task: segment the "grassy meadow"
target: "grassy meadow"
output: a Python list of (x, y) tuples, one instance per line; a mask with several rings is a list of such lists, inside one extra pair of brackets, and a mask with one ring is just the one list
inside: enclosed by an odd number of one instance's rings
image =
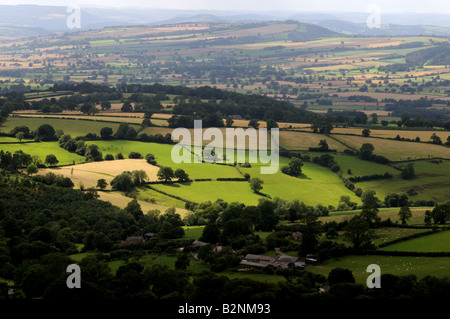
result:
[(429, 235), (401, 242), (381, 248), (381, 250), (386, 251), (408, 251), (431, 252), (450, 252), (450, 231), (446, 230), (448, 231), (444, 231)]
[(450, 269), (450, 257), (421, 257), (399, 256), (347, 256), (326, 261), (318, 265), (306, 268), (307, 271), (327, 276), (332, 269), (338, 267), (351, 270), (355, 278), (356, 282), (365, 285), (367, 278), (370, 274), (366, 272), (367, 266), (371, 264), (376, 264), (380, 266), (381, 270), (381, 274), (387, 273), (399, 276), (415, 275), (420, 279), (431, 274), (437, 277), (448, 277)]
[[(100, 131), (103, 127), (111, 127), (115, 133), (120, 124), (116, 119), (116, 123), (97, 121), (92, 120), (72, 119), (49, 118), (35, 117), (9, 117), (0, 127), (0, 132), (8, 133), (17, 126), (25, 126), (29, 127), (30, 131), (33, 131), (43, 124), (49, 124), (56, 130), (62, 130), (65, 134), (69, 134), (73, 137), (80, 136), (84, 136), (88, 133), (96, 133), (99, 137)], [(136, 129), (140, 126), (134, 123)]]
[(0, 150), (8, 151), (12, 153), (21, 149), (23, 152), (32, 156), (38, 156), (43, 163), (47, 155), (52, 154), (56, 156), (59, 161), (58, 165), (66, 165), (79, 164), (85, 162), (85, 157), (77, 155), (76, 153), (71, 153), (64, 149), (59, 147), (58, 142), (38, 142), (36, 143), (26, 143), (4, 144), (0, 144)]

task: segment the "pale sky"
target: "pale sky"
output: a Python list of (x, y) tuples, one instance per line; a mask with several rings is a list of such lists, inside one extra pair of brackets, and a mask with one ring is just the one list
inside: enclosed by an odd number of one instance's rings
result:
[(366, 12), (369, 5), (374, 4), (379, 6), (382, 12), (388, 13), (393, 12), (434, 13), (450, 13), (450, 1), (446, 0), (430, 0), (426, 1), (422, 0), (163, 0), (165, 1), (157, 0), (90, 0), (17, 0), (0, 0), (0, 5), (27, 4), (52, 5), (63, 6), (73, 5), (86, 6), (117, 7), (138, 7), (193, 10), (221, 10), (244, 11), (276, 11), (309, 12), (313, 11), (320, 12), (335, 12), (339, 11), (354, 12)]

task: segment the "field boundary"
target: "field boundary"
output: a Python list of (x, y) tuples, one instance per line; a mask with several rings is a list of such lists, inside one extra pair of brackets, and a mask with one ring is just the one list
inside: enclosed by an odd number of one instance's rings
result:
[(147, 188), (162, 194), (182, 201), (189, 204), (197, 204), (197, 203), (180, 197), (172, 194), (167, 193), (163, 191), (157, 189), (147, 184), (143, 185), (143, 186)]

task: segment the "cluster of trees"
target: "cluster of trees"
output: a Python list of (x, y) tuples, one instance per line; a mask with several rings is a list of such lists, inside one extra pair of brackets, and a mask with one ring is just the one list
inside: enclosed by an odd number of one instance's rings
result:
[(127, 192), (131, 191), (134, 187), (143, 185), (148, 179), (147, 173), (143, 170), (135, 170), (133, 171), (125, 171), (115, 177), (110, 183), (113, 190), (117, 190)]
[(298, 200), (289, 201), (278, 198), (268, 199), (270, 198), (261, 198), (257, 206), (246, 206), (238, 202), (228, 203), (218, 199), (216, 202), (192, 203), (186, 204), (186, 208), (192, 211), (185, 217), (184, 221), (186, 225), (207, 225), (212, 223), (222, 225), (224, 216), (232, 215), (229, 211), (233, 211), (234, 218), (248, 219), (252, 230), (273, 230), (279, 220), (288, 220), (292, 222), (303, 219), (308, 215), (318, 216), (328, 216), (330, 208), (319, 204), (315, 206), (310, 206)]
[(54, 185), (60, 187), (72, 188), (75, 185), (69, 177), (65, 177), (62, 175), (58, 175), (51, 172), (46, 173), (48, 174), (42, 175), (37, 175), (33, 177), (33, 180), (47, 185)]
[(332, 151), (329, 148), (328, 144), (326, 140), (320, 140), (319, 142), (319, 146), (317, 147), (309, 147), (309, 151), (312, 152), (325, 152)]
[(189, 182), (190, 180), (189, 176), (183, 169), (179, 168), (174, 171), (171, 167), (163, 166), (161, 166), (157, 174), (158, 179), (164, 182), (168, 182), (172, 181), (172, 179), (176, 178), (178, 182)]
[(81, 156), (84, 156), (86, 159), (86, 161), (102, 161), (103, 157), (102, 153), (98, 148), (97, 144), (85, 144), (83, 137), (78, 137), (72, 138), (70, 134), (65, 134), (60, 137), (58, 141), (60, 147), (65, 149), (70, 152), (74, 152)]
[(427, 210), (425, 214), (424, 222), (428, 225), (432, 224), (431, 223), (431, 220), (433, 220), (434, 224), (444, 224), (448, 221), (450, 220), (450, 204), (443, 204), (437, 206), (431, 211)]
[(301, 158), (297, 157), (292, 157), (289, 162), (288, 165), (282, 166), (280, 169), (282, 173), (292, 176), (297, 177), (301, 175), (302, 174), (302, 170), (303, 162)]
[(319, 165), (330, 168), (335, 173), (341, 170), (341, 169), (339, 165), (335, 160), (333, 156), (329, 154), (322, 154), (322, 155), (318, 157), (316, 156), (312, 158), (312, 162)]
[(359, 158), (363, 160), (374, 161), (381, 164), (385, 164), (389, 163), (389, 161), (386, 157), (379, 155), (374, 154), (375, 147), (370, 143), (363, 143), (360, 148), (358, 154), (359, 154)]
[[(43, 257), (49, 254), (60, 256), (64, 256), (78, 252), (76, 244), (84, 243), (84, 251), (92, 251), (109, 252), (119, 247), (118, 243), (129, 235), (142, 234), (149, 232), (155, 232), (163, 239), (178, 238), (184, 235), (181, 218), (173, 209), (168, 211), (164, 214), (154, 211), (144, 215), (136, 200), (131, 201), (125, 209), (120, 209), (107, 202), (97, 200), (91, 191), (84, 191), (72, 189), (70, 185), (64, 185), (66, 179), (51, 173), (34, 179), (22, 178), (2, 173), (0, 177), (0, 254), (2, 262), (0, 266), (0, 277), (16, 281), (17, 287), (31, 285), (42, 293), (45, 287), (39, 287), (39, 278), (30, 276), (34, 272), (42, 269)], [(32, 293), (33, 289), (29, 290), (29, 297), (40, 296)], [(25, 277), (30, 277), (25, 285)]]

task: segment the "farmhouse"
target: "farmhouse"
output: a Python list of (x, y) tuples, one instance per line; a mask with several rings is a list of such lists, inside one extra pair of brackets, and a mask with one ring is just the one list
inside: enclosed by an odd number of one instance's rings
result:
[(207, 245), (207, 243), (197, 240), (196, 240), (192, 242), (192, 247), (195, 248), (199, 248), (203, 246)]
[(298, 269), (304, 269), (305, 265), (302, 261), (300, 261), (298, 257), (288, 256), (284, 255), (275, 257), (260, 255), (247, 254), (244, 258), (240, 263), (241, 265), (262, 268), (269, 266), (274, 268), (278, 268), (287, 269), (291, 265)]
[(121, 241), (120, 245), (125, 245), (136, 244), (143, 243), (144, 241), (144, 237), (142, 236), (130, 236), (125, 239), (127, 240)]
[(300, 232), (293, 232), (292, 235), (292, 239), (296, 241), (301, 241), (302, 237), (302, 233)]

